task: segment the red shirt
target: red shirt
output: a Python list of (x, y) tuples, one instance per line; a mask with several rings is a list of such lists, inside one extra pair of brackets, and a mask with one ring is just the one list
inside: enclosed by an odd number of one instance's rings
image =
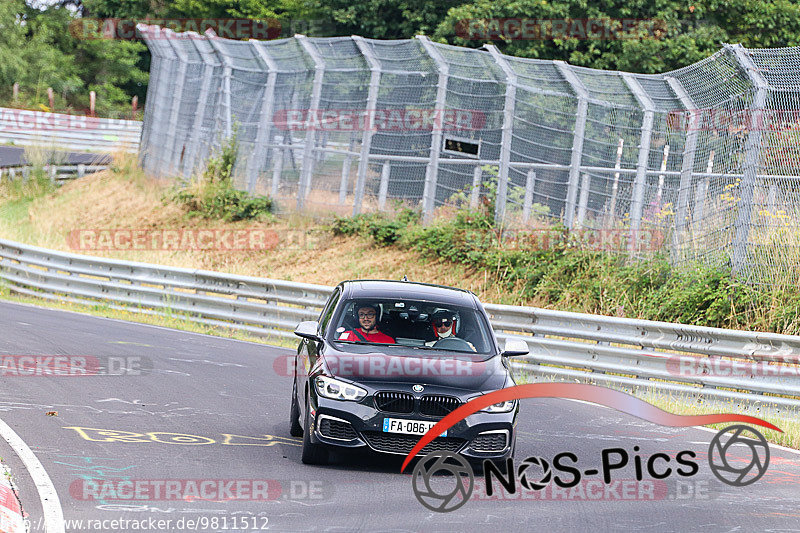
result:
[[(394, 344), (395, 340), (391, 337), (381, 332), (376, 330), (375, 333), (369, 334), (365, 333), (361, 328), (358, 328), (358, 332), (363, 336), (364, 340), (370, 342)], [(347, 331), (338, 337), (339, 340), (354, 341), (363, 341), (352, 331)]]

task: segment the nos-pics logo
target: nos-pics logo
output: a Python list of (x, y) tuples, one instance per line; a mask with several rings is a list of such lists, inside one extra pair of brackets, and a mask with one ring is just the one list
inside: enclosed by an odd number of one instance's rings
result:
[[(502, 472), (492, 461), (484, 461), (484, 477), (488, 495), (493, 489), (492, 475), (507, 492), (514, 493), (517, 489), (517, 482), (524, 490), (539, 491), (553, 483), (565, 488), (577, 485), (583, 476), (597, 475), (606, 484), (611, 483), (614, 471), (633, 464), (637, 479), (641, 480), (645, 473), (655, 479), (663, 479), (673, 474), (686, 477), (696, 475), (699, 470), (694, 452), (687, 450), (677, 453), (674, 463), (666, 454), (656, 453), (648, 457), (632, 456), (621, 447), (603, 450), (600, 468), (583, 470), (577, 468), (578, 457), (569, 452), (559, 453), (552, 462), (538, 456), (526, 458), (515, 470), (512, 458), (507, 460), (506, 472)], [(412, 487), (416, 498), (424, 507), (437, 512), (449, 512), (460, 508), (471, 498), (475, 484), (474, 470), (466, 459), (455, 453), (440, 451), (428, 454), (417, 463), (412, 474)], [(770, 455), (767, 441), (758, 431), (746, 425), (734, 425), (720, 431), (713, 437), (708, 450), (708, 461), (710, 469), (719, 480), (729, 485), (738, 487), (750, 485), (762, 477), (768, 468)]]

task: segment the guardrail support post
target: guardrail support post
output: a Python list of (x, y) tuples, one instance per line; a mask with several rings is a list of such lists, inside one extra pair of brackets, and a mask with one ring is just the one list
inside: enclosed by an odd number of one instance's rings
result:
[(732, 261), (732, 269), (735, 274), (741, 274), (746, 265), (748, 250), (748, 244), (753, 206), (753, 200), (760, 162), (761, 136), (764, 122), (764, 112), (768, 89), (768, 84), (746, 51), (740, 44), (734, 45), (725, 44), (725, 50), (734, 57), (739, 66), (746, 74), (755, 88), (755, 93), (750, 110), (749, 122), (755, 125), (748, 133), (745, 145), (745, 159), (743, 169), (743, 175), (740, 187), (740, 196), (739, 207), (734, 225), (734, 235)]
[(430, 156), (426, 171), (425, 183), (423, 193), (423, 223), (431, 222), (435, 205), (439, 167), (439, 162), (442, 144), (442, 135), (444, 112), (446, 105), (447, 87), (449, 79), (449, 67), (445, 60), (427, 36), (417, 35), (418, 39), (429, 56), (435, 62), (438, 72), (438, 79), (435, 108), (435, 118), (431, 139)]
[(625, 82), (643, 109), (644, 115), (643, 119), (636, 173), (631, 201), (630, 214), (631, 225), (629, 242), (632, 250), (639, 241), (639, 232), (643, 215), (646, 184), (646, 174), (649, 159), (655, 108), (654, 104), (633, 75), (624, 72), (622, 76)]
[(310, 102), (306, 124), (306, 135), (301, 172), (298, 189), (297, 206), (300, 211), (304, 206), (305, 200), (310, 190), (313, 171), (316, 125), (319, 119), (318, 114), (320, 104), (323, 76), (324, 78), (325, 63), (315, 48), (308, 40), (306, 36), (297, 34), (295, 37), (305, 51), (313, 60), (315, 67), (315, 71)]
[(569, 229), (573, 228), (577, 195), (579, 187), (580, 168), (582, 161), (582, 155), (585, 136), (585, 129), (588, 112), (588, 91), (569, 65), (562, 61), (553, 61), (563, 77), (568, 82), (578, 99), (569, 174), (564, 220), (565, 226)]
[(380, 64), (371, 49), (361, 36), (351, 36), (370, 68), (370, 79), (365, 112), (364, 129), (362, 140), (354, 195), (353, 216), (358, 215), (361, 211), (366, 183), (366, 175), (369, 165), (369, 158), (374, 131), (374, 118), (377, 104), (378, 92), (380, 87), (381, 71)]
[(494, 45), (487, 44), (483, 47), (488, 50), (494, 60), (503, 71), (506, 77), (505, 86), (504, 115), (502, 128), (501, 147), (498, 177), (498, 183), (495, 214), (495, 220), (498, 224), (503, 221), (506, 209), (508, 187), (510, 168), (511, 147), (513, 136), (513, 129), (518, 79), (515, 71)]

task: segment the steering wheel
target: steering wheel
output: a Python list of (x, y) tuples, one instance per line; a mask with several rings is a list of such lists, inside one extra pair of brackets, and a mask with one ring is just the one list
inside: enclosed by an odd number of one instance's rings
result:
[(448, 349), (456, 351), (464, 351), (473, 352), (474, 350), (470, 344), (470, 343), (463, 339), (456, 337), (448, 337), (437, 340), (432, 347), (438, 349)]

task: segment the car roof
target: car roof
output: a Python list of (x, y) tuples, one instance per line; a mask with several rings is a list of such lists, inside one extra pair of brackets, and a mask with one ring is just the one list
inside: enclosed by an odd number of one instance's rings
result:
[(426, 300), (450, 304), (475, 307), (478, 299), (471, 291), (447, 286), (405, 281), (387, 280), (348, 280), (341, 283), (345, 289), (345, 295), (350, 298), (396, 298)]

